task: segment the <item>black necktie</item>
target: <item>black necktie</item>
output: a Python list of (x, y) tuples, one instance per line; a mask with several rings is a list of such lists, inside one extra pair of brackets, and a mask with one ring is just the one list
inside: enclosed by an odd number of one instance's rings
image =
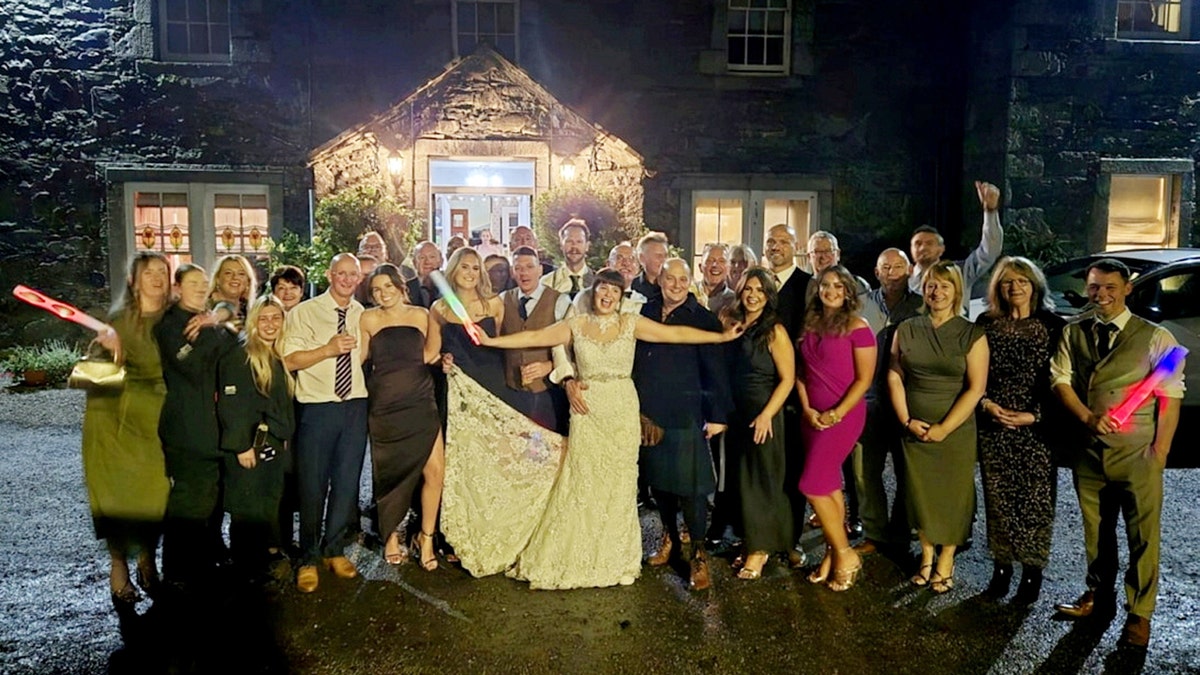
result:
[(580, 275), (572, 274), (568, 276), (570, 276), (571, 284), (571, 288), (569, 293), (572, 298), (581, 291), (581, 279)]
[(1111, 323), (1097, 322), (1095, 327), (1097, 336), (1097, 346), (1099, 358), (1103, 359), (1111, 352), (1113, 336), (1117, 333), (1118, 329), (1116, 325)]
[(529, 296), (522, 296), (519, 301), (519, 307), (518, 311), (520, 318), (524, 321), (528, 319), (528, 304), (533, 298)]

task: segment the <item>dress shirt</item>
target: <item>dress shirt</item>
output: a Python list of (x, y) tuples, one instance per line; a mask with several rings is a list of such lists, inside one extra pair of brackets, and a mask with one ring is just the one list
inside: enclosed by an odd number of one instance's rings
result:
[[(337, 310), (339, 306), (328, 291), (296, 306), (286, 316), (281, 351), (285, 357), (295, 352), (312, 350), (324, 346), (337, 332)], [(324, 358), (310, 367), (296, 371), (295, 399), (302, 403), (331, 403), (342, 402), (335, 394), (336, 366), (336, 357)], [(367, 397), (367, 391), (361, 366), (360, 347), (356, 346), (351, 352), (352, 376), (351, 392), (347, 400)], [(352, 298), (347, 306), (346, 333), (358, 338), (360, 334), (360, 320), (364, 307)]]
[[(1069, 335), (1070, 331), (1084, 330), (1088, 331), (1087, 341), (1094, 344), (1096, 335), (1091, 329), (1092, 321), (1083, 319), (1067, 325), (1059, 342), (1058, 349), (1051, 361), (1051, 386), (1064, 384), (1070, 387), (1072, 382), (1073, 370)], [(1150, 362), (1156, 365), (1168, 351), (1179, 344), (1169, 330), (1153, 324), (1154, 331), (1151, 337), (1150, 348)], [(1155, 391), (1156, 395), (1171, 398), (1183, 398), (1185, 387), (1182, 369), (1166, 378)], [(1111, 340), (1115, 341), (1132, 316), (1131, 311), (1127, 308), (1110, 322), (1118, 328), (1118, 332), (1112, 334)]]
[(579, 289), (581, 293), (590, 287), (595, 278), (595, 272), (585, 265), (579, 272), (571, 272), (565, 264), (552, 272), (542, 277), (541, 283), (550, 287), (562, 293), (570, 293), (572, 287), (571, 274), (580, 276)]
[[(544, 293), (545, 286), (539, 283), (531, 293), (526, 294), (518, 288), (516, 290), (518, 306), (522, 298), (528, 297), (531, 299), (526, 306), (527, 315), (532, 314), (537, 305)], [(554, 317), (555, 321), (561, 321), (566, 315), (571, 306), (571, 300), (568, 295), (560, 293), (554, 308)]]
[(777, 291), (783, 287), (790, 279), (793, 274), (799, 269), (794, 263), (780, 272), (771, 271), (777, 281)]

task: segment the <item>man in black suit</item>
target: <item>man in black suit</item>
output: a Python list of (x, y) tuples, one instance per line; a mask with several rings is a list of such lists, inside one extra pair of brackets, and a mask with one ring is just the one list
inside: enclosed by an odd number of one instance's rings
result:
[[(811, 276), (798, 268), (795, 262), (796, 235), (792, 227), (785, 224), (776, 224), (769, 229), (765, 245), (765, 255), (778, 287), (778, 313), (780, 321), (786, 329), (794, 344), (802, 331), (807, 290)], [(784, 406), (785, 441), (788, 447), (788, 461), (786, 486), (792, 508), (796, 542), (799, 542), (805, 520), (806, 499), (798, 490), (798, 481), (803, 465), (804, 454), (800, 446), (800, 406), (794, 388)], [(797, 547), (788, 553), (792, 567), (804, 566), (804, 556)]]

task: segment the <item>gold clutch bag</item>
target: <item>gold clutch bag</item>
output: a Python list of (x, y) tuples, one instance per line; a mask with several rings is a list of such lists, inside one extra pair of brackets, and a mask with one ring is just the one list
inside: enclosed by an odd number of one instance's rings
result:
[(126, 373), (125, 367), (109, 358), (94, 355), (89, 345), (89, 353), (82, 357), (74, 366), (68, 377), (67, 383), (70, 388), (98, 391), (103, 390), (117, 390), (123, 387)]

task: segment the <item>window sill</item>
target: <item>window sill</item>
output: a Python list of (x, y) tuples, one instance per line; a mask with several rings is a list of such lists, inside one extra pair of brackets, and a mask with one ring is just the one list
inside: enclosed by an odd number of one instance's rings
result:
[(1141, 53), (1168, 54), (1200, 55), (1200, 40), (1178, 40), (1116, 37), (1118, 38), (1105, 38), (1105, 52), (1110, 53), (1118, 53), (1134, 51)]

